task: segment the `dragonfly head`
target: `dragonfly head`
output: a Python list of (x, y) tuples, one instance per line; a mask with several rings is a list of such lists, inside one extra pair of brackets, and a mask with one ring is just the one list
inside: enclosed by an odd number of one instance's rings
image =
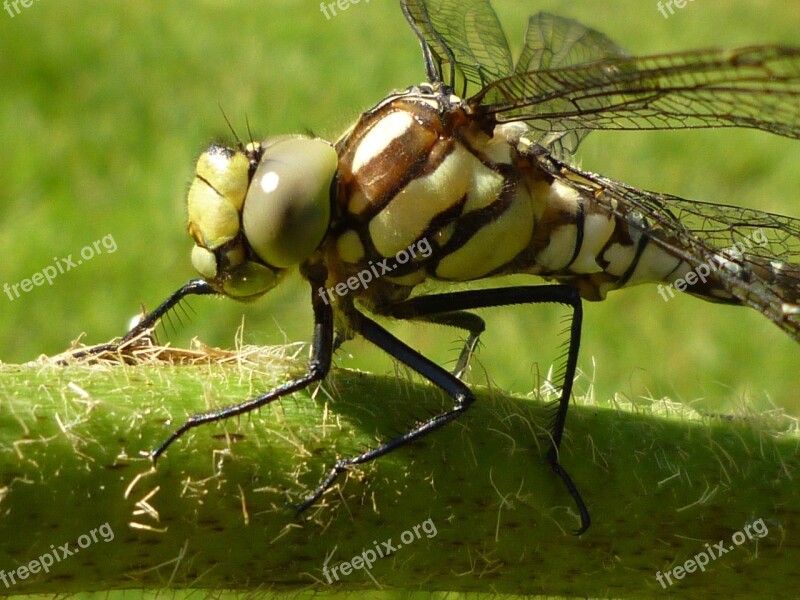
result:
[(193, 266), (218, 292), (242, 300), (254, 299), (273, 288), (287, 269), (308, 259), (322, 241), (329, 227), (331, 216), (330, 189), (339, 161), (332, 145), (322, 139), (300, 136), (282, 136), (236, 149), (214, 144), (199, 157), (194, 178), (188, 194), (189, 232), (196, 242), (191, 254)]

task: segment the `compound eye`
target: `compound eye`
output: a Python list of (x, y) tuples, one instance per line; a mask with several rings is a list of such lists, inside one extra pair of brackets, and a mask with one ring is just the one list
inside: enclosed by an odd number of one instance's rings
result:
[(266, 148), (248, 189), (242, 213), (242, 224), (246, 240), (262, 261), (274, 267), (283, 268), (298, 264), (307, 259), (321, 243), (329, 227), (331, 215), (330, 187), (338, 164), (337, 153), (328, 142), (318, 139), (297, 137), (281, 139)]

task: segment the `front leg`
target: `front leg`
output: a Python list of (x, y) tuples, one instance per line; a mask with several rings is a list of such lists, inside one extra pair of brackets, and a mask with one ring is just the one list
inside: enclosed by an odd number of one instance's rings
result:
[(149, 330), (154, 328), (160, 319), (188, 296), (195, 295), (218, 295), (219, 293), (204, 280), (196, 279), (189, 282), (174, 292), (154, 310), (147, 315), (126, 333), (119, 342), (104, 344), (70, 354), (70, 358), (80, 359), (105, 353), (116, 353), (127, 344)]
[(329, 372), (332, 360), (334, 327), (332, 308), (314, 293), (318, 286), (312, 280), (312, 303), (314, 311), (314, 331), (312, 341), (312, 354), (306, 374), (252, 399), (240, 403), (193, 415), (150, 454), (154, 462), (163, 454), (170, 445), (188, 431), (203, 424), (222, 420), (249, 412), (292, 393), (303, 389), (315, 382), (322, 380)]

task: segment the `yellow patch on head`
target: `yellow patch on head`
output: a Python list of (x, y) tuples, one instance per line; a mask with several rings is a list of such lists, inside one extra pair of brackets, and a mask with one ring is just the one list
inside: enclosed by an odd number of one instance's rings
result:
[(229, 241), (235, 237), (239, 230), (239, 212), (235, 206), (199, 177), (195, 177), (190, 187), (188, 198), (189, 231), (197, 244), (212, 250)]
[(205, 152), (199, 157), (195, 169), (197, 176), (210, 183), (220, 195), (230, 202), (236, 210), (240, 210), (244, 201), (249, 182), (249, 159), (244, 153), (223, 148), (219, 146), (212, 146), (212, 148)]

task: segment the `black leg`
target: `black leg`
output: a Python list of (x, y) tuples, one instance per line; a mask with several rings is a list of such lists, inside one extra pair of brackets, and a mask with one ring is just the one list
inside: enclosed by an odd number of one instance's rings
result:
[[(176, 440), (189, 430), (206, 423), (222, 420), (254, 410), (282, 397), (305, 388), (311, 384), (324, 378), (330, 370), (333, 348), (333, 317), (331, 307), (318, 297), (318, 293), (312, 293), (312, 302), (315, 322), (312, 343), (312, 355), (306, 374), (262, 395), (242, 403), (221, 408), (192, 416), (151, 453), (154, 462)], [(312, 291), (316, 292), (318, 285), (312, 285)]]
[(190, 281), (171, 295), (154, 310), (147, 315), (121, 339), (119, 346), (134, 338), (143, 332), (154, 327), (160, 319), (181, 302), (186, 297), (192, 295), (216, 295), (219, 293), (211, 287), (205, 280), (199, 279)]
[[(588, 510), (577, 488), (564, 468), (560, 465), (558, 451), (562, 439), (574, 378), (576, 373), (582, 323), (582, 305), (578, 291), (574, 288), (562, 285), (547, 285), (543, 286), (524, 286), (459, 292), (422, 296), (388, 307), (380, 308), (380, 313), (406, 319), (421, 319), (443, 324), (452, 324), (475, 333), (465, 321), (456, 322), (448, 321), (447, 316), (470, 314), (461, 312), (485, 307), (532, 303), (560, 303), (570, 306), (573, 310), (563, 384), (555, 415), (550, 426), (550, 448), (547, 455), (547, 459), (553, 470), (562, 481), (576, 504), (582, 525), (575, 532), (578, 536), (589, 527), (591, 521)], [(456, 409), (423, 424), (415, 430), (374, 450), (345, 461), (340, 461), (312, 498), (311, 502), (318, 497), (349, 464), (358, 464), (377, 457), (451, 420), (466, 409), (471, 400), (462, 408), (458, 408), (465, 403), (452, 393), (448, 392), (456, 401)], [(384, 332), (387, 337), (373, 341), (383, 349), (421, 373), (413, 361), (428, 360), (412, 350), (412, 363), (393, 352), (394, 343), (411, 350)], [(447, 391), (445, 380), (441, 375), (436, 378), (423, 373), (427, 378)], [(428, 423), (444, 417), (446, 421), (429, 428)]]
[(326, 490), (330, 488), (341, 473), (347, 471), (349, 466), (361, 464), (371, 461), (439, 428), (452, 421), (465, 411), (476, 400), (473, 394), (465, 384), (442, 368), (414, 350), (392, 335), (376, 323), (359, 313), (353, 316), (353, 326), (358, 333), (444, 390), (454, 401), (454, 407), (450, 410), (435, 416), (423, 422), (410, 431), (376, 448), (370, 449), (357, 456), (338, 460), (321, 482), (313, 494), (297, 507), (297, 513), (303, 512), (319, 499)]
[(375, 313), (399, 319), (415, 320), (462, 329), (468, 332), (468, 337), (460, 353), (455, 367), (452, 372), (456, 377), (461, 378), (477, 345), (479, 337), (486, 329), (484, 320), (477, 315), (463, 311), (428, 314), (423, 313), (425, 306), (421, 306), (416, 297), (396, 304), (376, 309)]
[(69, 358), (82, 358), (107, 352), (116, 352), (126, 344), (148, 330), (155, 327), (158, 321), (185, 298), (191, 295), (214, 295), (219, 294), (205, 280), (197, 279), (190, 281), (172, 294), (154, 310), (147, 315), (129, 331), (123, 337), (119, 342), (99, 345), (89, 349), (73, 353)]

